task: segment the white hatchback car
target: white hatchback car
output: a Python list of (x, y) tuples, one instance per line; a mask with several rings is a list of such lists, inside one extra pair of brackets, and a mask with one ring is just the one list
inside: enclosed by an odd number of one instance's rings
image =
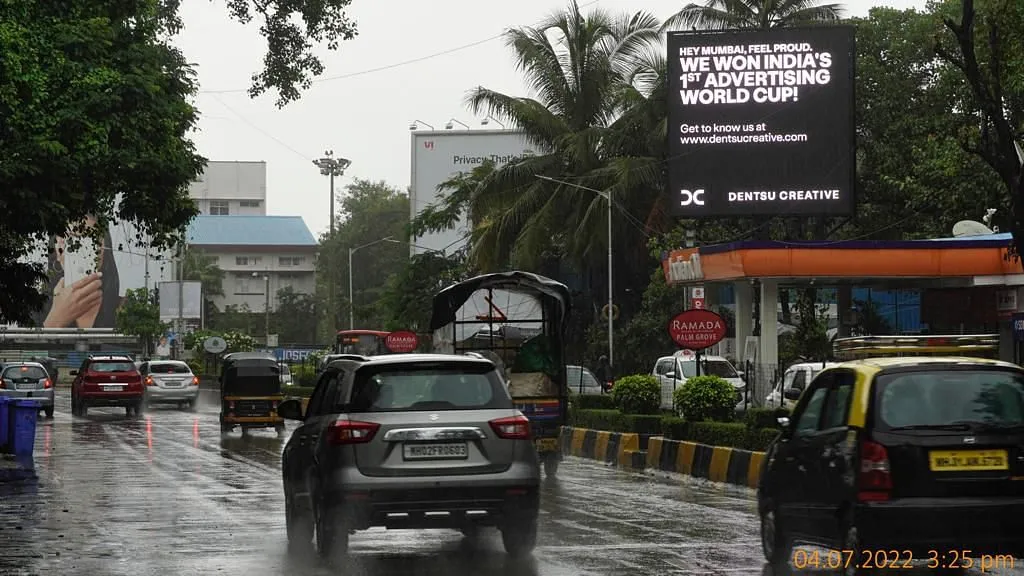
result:
[(770, 407), (777, 407), (792, 408), (796, 403), (796, 399), (787, 399), (784, 392), (788, 389), (793, 389), (802, 393), (813, 379), (823, 370), (837, 365), (837, 363), (825, 362), (804, 362), (791, 365), (784, 373), (782, 377), (775, 383), (771, 392), (765, 399), (765, 406)]
[[(694, 353), (680, 352), (675, 355), (659, 358), (651, 374), (658, 379), (661, 385), (661, 409), (670, 410), (674, 409), (673, 394), (675, 389), (681, 386), (690, 378), (697, 375), (697, 362)], [(700, 374), (718, 376), (729, 382), (737, 391), (737, 409), (742, 409), (745, 403), (744, 398), (746, 387), (744, 376), (741, 372), (736, 370), (729, 360), (720, 356), (701, 356)]]

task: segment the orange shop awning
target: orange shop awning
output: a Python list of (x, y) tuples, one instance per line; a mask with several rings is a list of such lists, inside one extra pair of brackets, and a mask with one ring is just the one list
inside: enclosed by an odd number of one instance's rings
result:
[(771, 241), (746, 241), (673, 251), (663, 256), (662, 266), (668, 283), (691, 283), (705, 281), (724, 281), (765, 278), (835, 278), (858, 279), (885, 278), (943, 278), (1017, 274), (1022, 272), (1021, 262), (1007, 258), (1010, 234), (928, 240), (896, 241), (781, 242)]

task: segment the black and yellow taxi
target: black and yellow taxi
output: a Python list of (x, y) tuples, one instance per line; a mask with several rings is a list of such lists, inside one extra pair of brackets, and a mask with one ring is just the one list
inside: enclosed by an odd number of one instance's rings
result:
[[(848, 574), (872, 573), (926, 563), (933, 569), (977, 568), (995, 562), (1008, 563), (1024, 554), (1024, 368), (996, 360), (960, 357), (905, 357), (855, 360), (823, 370), (800, 396), (789, 418), (780, 418), (782, 432), (768, 449), (758, 488), (762, 549), (767, 560), (776, 565), (807, 563)], [(797, 543), (825, 547), (828, 552), (809, 555), (793, 548)]]

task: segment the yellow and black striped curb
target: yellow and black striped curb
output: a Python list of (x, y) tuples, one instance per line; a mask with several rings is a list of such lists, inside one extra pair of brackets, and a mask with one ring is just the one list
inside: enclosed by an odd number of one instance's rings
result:
[(646, 454), (639, 449), (640, 443), (639, 435), (635, 433), (623, 433), (593, 430), (563, 426), (561, 430), (562, 451), (575, 456), (598, 460), (624, 468), (642, 470), (646, 463)]
[(714, 481), (756, 488), (760, 475), (765, 453), (666, 439), (662, 437), (649, 437), (646, 452), (639, 449), (640, 439), (638, 434), (611, 432), (569, 427), (562, 427), (561, 438), (563, 453), (613, 464), (623, 468), (638, 470), (648, 469), (689, 475)]
[(722, 482), (755, 488), (759, 480), (765, 453), (667, 439), (660, 437), (653, 437), (648, 440), (646, 460), (646, 468), (683, 474), (718, 482)]

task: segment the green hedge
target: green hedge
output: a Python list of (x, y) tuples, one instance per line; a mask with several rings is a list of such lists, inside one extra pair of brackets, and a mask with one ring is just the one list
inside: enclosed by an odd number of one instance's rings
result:
[(746, 411), (743, 416), (744, 423), (751, 428), (772, 428), (779, 429), (778, 417), (787, 417), (791, 414), (787, 408), (775, 407), (777, 408), (752, 408)]
[(583, 395), (573, 395), (571, 401), (577, 409), (588, 410), (612, 410), (616, 409), (616, 405), (613, 396), (609, 395), (597, 395), (585, 394)]
[(284, 387), (283, 392), (286, 396), (290, 397), (307, 398), (311, 396), (314, 389), (313, 387), (293, 386)]
[(633, 432), (645, 435), (661, 435), (669, 439), (695, 442), (716, 446), (725, 446), (749, 450), (764, 451), (778, 433), (777, 428), (749, 426), (745, 423), (701, 422), (687, 422), (679, 417), (656, 415), (635, 415), (623, 414), (616, 410), (584, 410), (578, 409), (572, 411), (571, 418), (572, 425), (576, 427), (617, 432)]

